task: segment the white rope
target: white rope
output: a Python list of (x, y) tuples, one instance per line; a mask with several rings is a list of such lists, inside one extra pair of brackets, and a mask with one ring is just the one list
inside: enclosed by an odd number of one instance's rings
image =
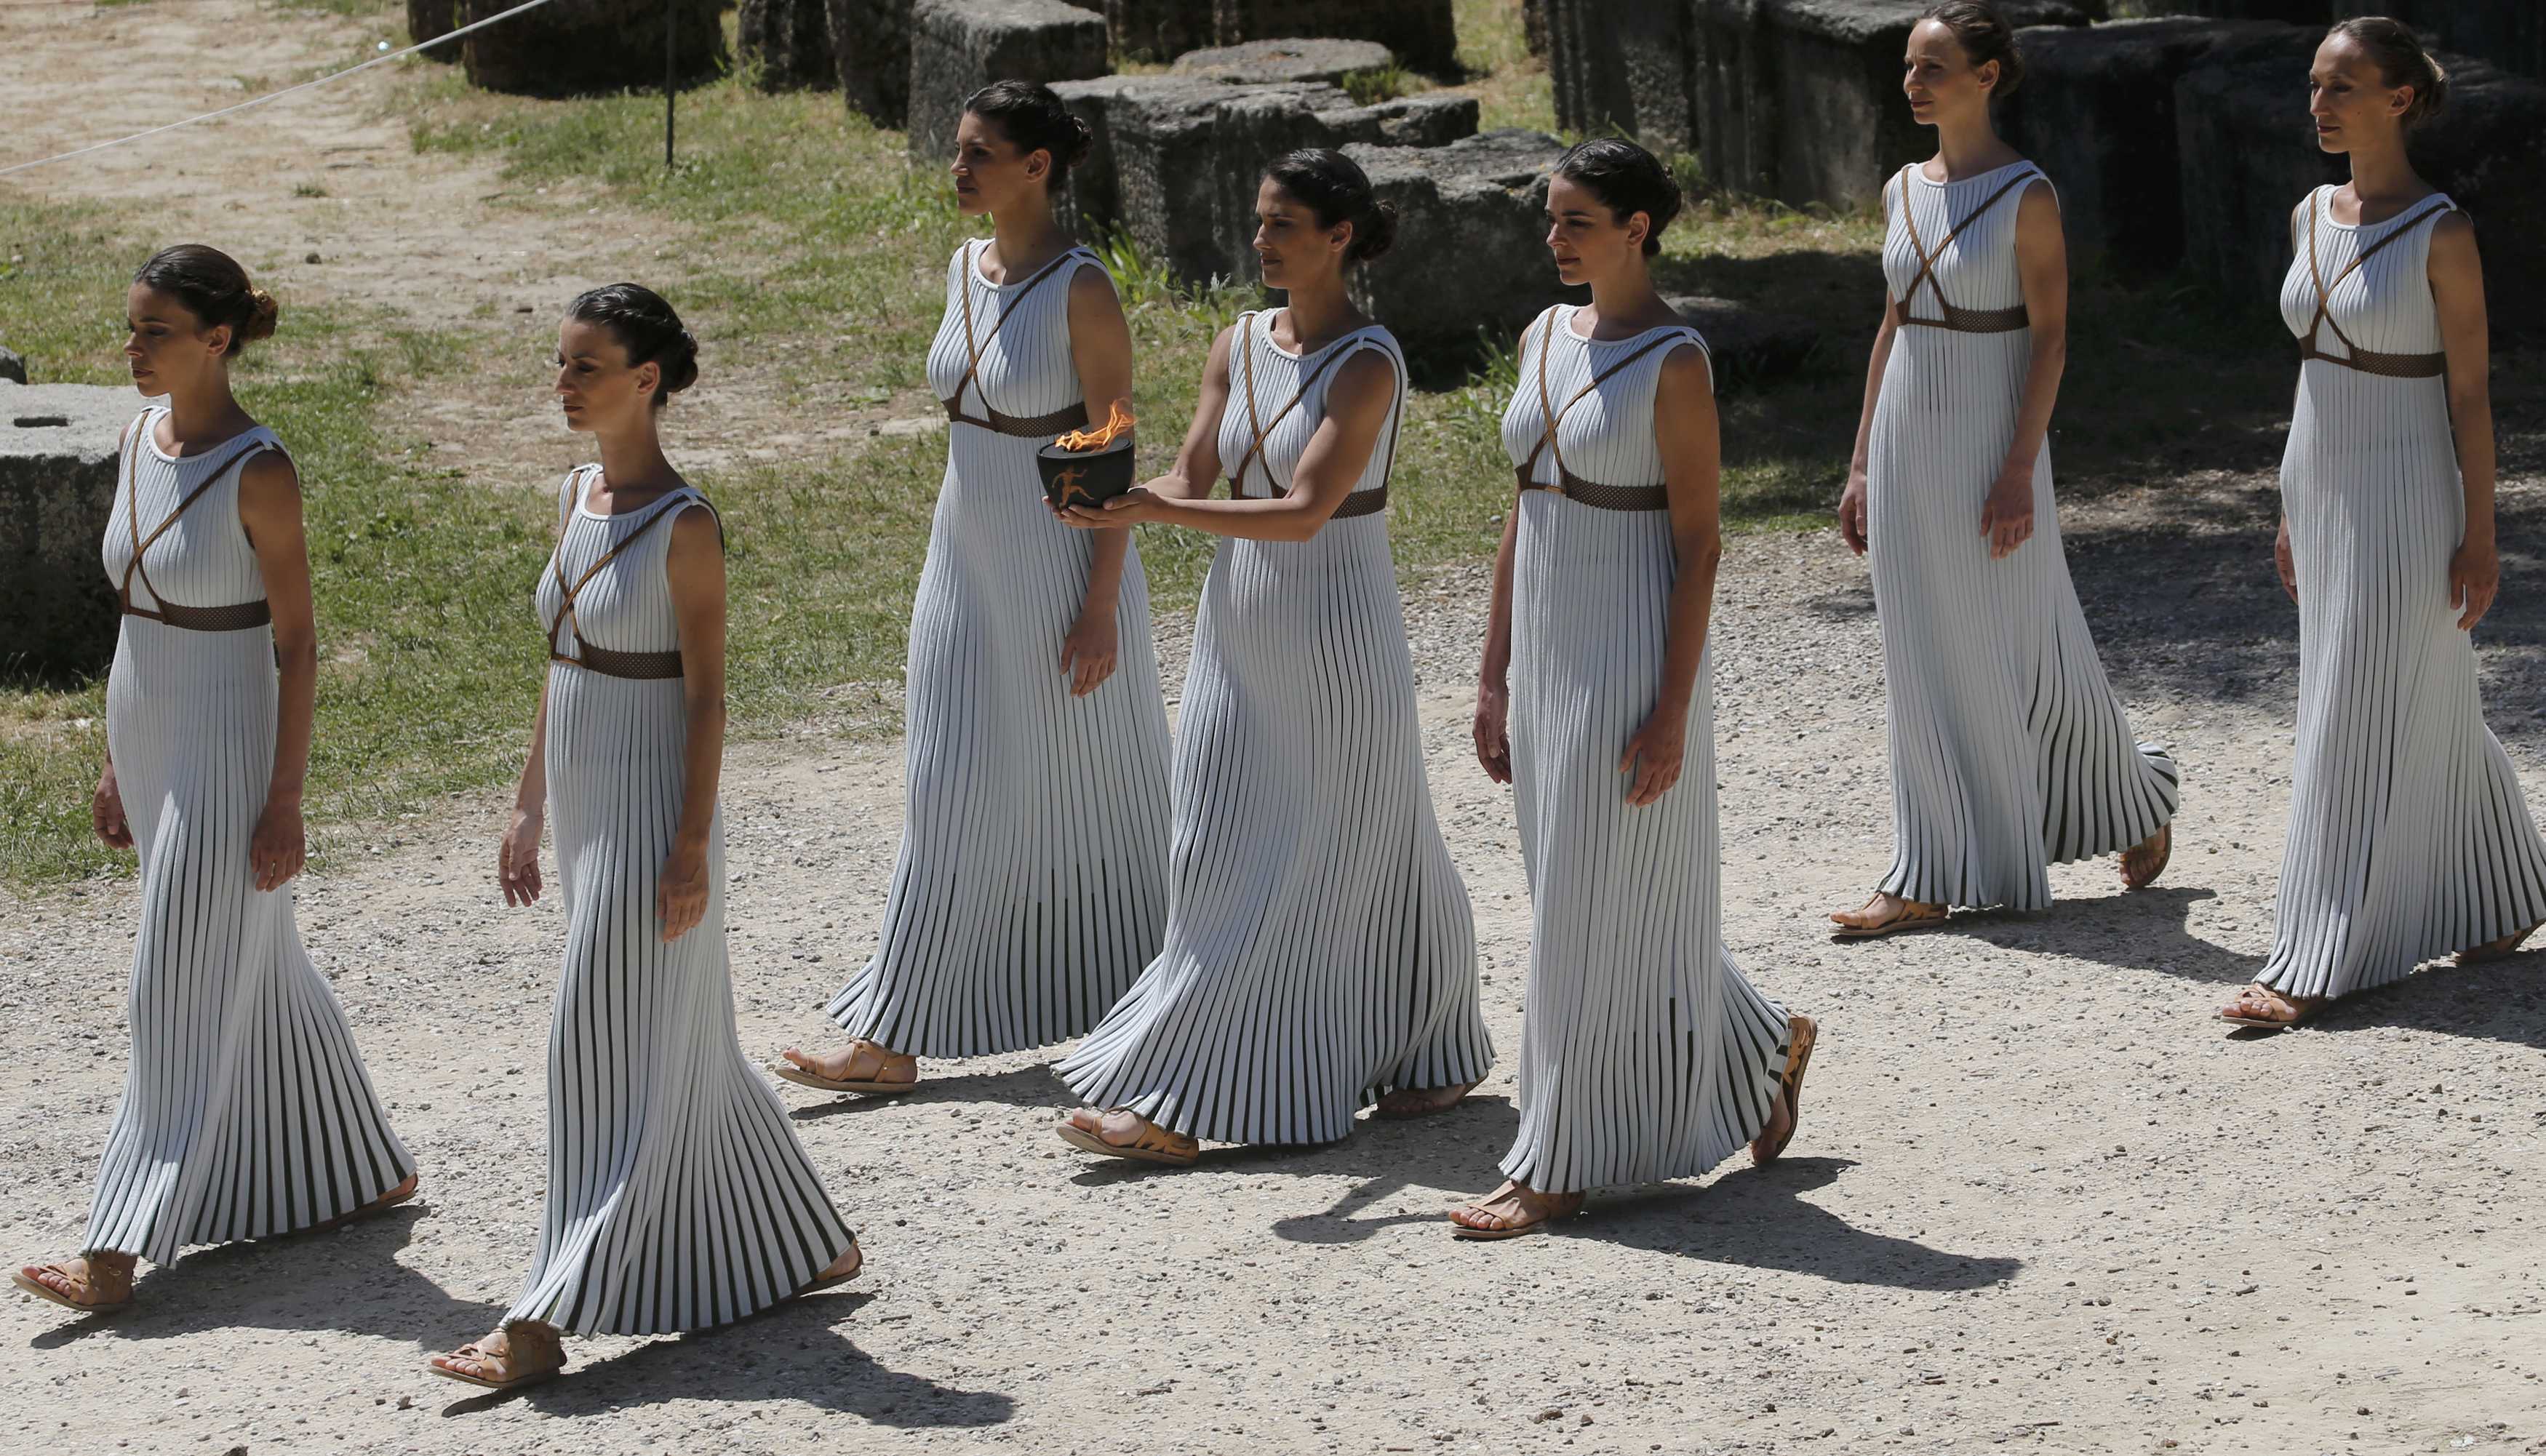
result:
[(93, 153), (195, 124), (244, 111), (427, 49), (552, 2), (549, 0), (527, 0), (509, 9), (397, 51), (374, 57), (344, 70), (247, 100), (221, 109), (41, 159), (0, 166), (0, 176)]

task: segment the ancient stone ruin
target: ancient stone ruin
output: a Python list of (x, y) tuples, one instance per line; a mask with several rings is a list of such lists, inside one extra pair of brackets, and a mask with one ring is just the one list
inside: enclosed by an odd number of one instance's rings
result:
[(112, 512), (121, 430), (137, 410), (130, 388), (69, 385), (29, 385), (0, 380), (0, 554), (12, 566), (0, 575), (0, 641), (10, 657), (43, 667), (91, 670), (112, 656), (118, 626), (115, 601), (100, 564), (99, 548)]
[(1328, 37), (1376, 42), (1415, 71), (1450, 76), (1458, 70), (1452, 0), (1106, 0), (1103, 7), (1113, 47), (1131, 59), (1163, 62), (1197, 49), (1284, 37)]
[(806, 89), (826, 89), (839, 81), (838, 69), (830, 39), (828, 14), (822, 0), (742, 0), (737, 9), (736, 47), (760, 89), (771, 92)]
[[(494, 91), (547, 96), (617, 92), (635, 85), (659, 87), (666, 68), (666, 8), (675, 26), (675, 81), (683, 86), (712, 79), (723, 73), (728, 62), (721, 21), (720, 0), (554, 0), (551, 4), (472, 34), (460, 43), (469, 83)], [(514, 0), (454, 0), (455, 24), (464, 24), (507, 10)]]
[(932, 163), (951, 156), (965, 99), (992, 80), (1012, 79), (1050, 83), (1104, 75), (1109, 68), (1105, 26), (1098, 14), (1053, 0), (916, 0), (911, 9), (908, 142), (912, 157)]

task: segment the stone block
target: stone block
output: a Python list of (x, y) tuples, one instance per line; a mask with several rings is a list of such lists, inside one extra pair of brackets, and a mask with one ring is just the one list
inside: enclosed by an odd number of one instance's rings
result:
[(2113, 0), (2111, 11), (2115, 18), (2151, 18), (2173, 16), (2237, 20), (2255, 20), (2323, 26), (2331, 22), (2334, 0)]
[(829, 88), (839, 83), (838, 67), (831, 50), (828, 14), (823, 0), (745, 0), (738, 6), (736, 43), (743, 60), (752, 66), (756, 85), (765, 92)]
[(1379, 196), (1398, 209), (1400, 228), (1391, 252), (1355, 271), (1352, 284), (1358, 302), (1417, 354), (1460, 353), (1473, 345), (1480, 329), (1504, 342), (1563, 291), (1544, 242), (1548, 178), (1566, 143), (1543, 132), (1503, 128), (1433, 147), (1352, 144), (1341, 148), (1367, 171)]
[(115, 599), (100, 562), (100, 548), (112, 511), (121, 429), (137, 413), (139, 402), (129, 387), (0, 383), (0, 556), (12, 568), (0, 574), (0, 659), (50, 668), (93, 669), (111, 658), (118, 626)]
[(914, 160), (935, 163), (951, 155), (964, 101), (988, 82), (1009, 79), (1048, 83), (1101, 76), (1109, 70), (1105, 22), (1100, 14), (1051, 0), (915, 0), (910, 13), (908, 111), (909, 147)]
[(1168, 62), (1191, 50), (1220, 44), (1210, 0), (1105, 0), (1104, 9), (1111, 44), (1126, 59), (1147, 62)]
[(1558, 124), (1569, 130), (1595, 133), (1617, 128), (1656, 153), (1696, 151), (1698, 106), (1690, 7), (1678, 1), (1620, 7), (1605, 0), (1543, 0), (1548, 59)]
[(1395, 63), (1389, 48), (1374, 42), (1325, 38), (1264, 40), (1187, 52), (1176, 58), (1169, 73), (1231, 84), (1266, 84), (1292, 82), (1338, 84), (1351, 72), (1383, 69)]
[(849, 110), (880, 128), (898, 128), (906, 126), (910, 65), (909, 29), (911, 0), (824, 0), (826, 30), (839, 85)]
[[(1873, 201), (1884, 181), (1903, 164), (1933, 152), (1933, 135), (1913, 123), (1899, 90), (1902, 54), (1924, 0), (1687, 0), (1688, 70), (1697, 111), (1693, 120), (1704, 173), (1722, 187), (1796, 204), (1861, 205)], [(2014, 26), (2083, 25), (2087, 14), (2069, 0), (2003, 0), (1995, 7)]]
[(2176, 140), (2174, 83), (2197, 66), (2308, 53), (2320, 34), (2311, 28), (2256, 22), (2171, 18), (2122, 21), (2086, 28), (2039, 27), (2019, 33), (2029, 78), (2000, 108), (2001, 134), (2046, 172), (2058, 190), (2074, 272), (2108, 266), (2136, 277), (2172, 270), (2182, 259), (2184, 222), (2181, 169)]
[(0, 379), (22, 385), (28, 384), (28, 376), (24, 360), (13, 352), (0, 346)]
[(1260, 40), (1307, 37), (1364, 40), (1383, 44), (1411, 69), (1434, 75), (1454, 75), (1458, 70), (1452, 0), (1105, 0), (1104, 8), (1111, 43), (1128, 58), (1161, 62), (1205, 46), (1228, 46)]
[[(447, 35), (456, 28), (456, 0), (406, 0), (407, 29), (410, 42), (419, 44)], [(420, 52), (438, 61), (458, 61), (461, 57), (462, 44), (448, 43)]]
[(1523, 0), (1522, 10), (1525, 47), (1529, 54), (1545, 56), (1550, 49), (1549, 19), (1550, 0)]
[[(463, 40), (463, 60), (470, 84), (495, 91), (543, 97), (660, 89), (666, 74), (666, 5), (659, 0), (554, 0), (549, 5), (472, 34)], [(671, 0), (670, 15), (676, 38), (674, 78), (678, 85), (693, 85), (721, 75), (728, 65), (721, 18), (723, 0)], [(470, 23), (510, 8), (511, 0), (455, 0), (457, 22)]]
[(1665, 300), (1692, 323), (1707, 340), (1718, 393), (1732, 392), (1765, 380), (1788, 377), (1804, 369), (1822, 340), (1819, 328), (1808, 320), (1736, 301), (1704, 296), (1669, 297)]
[(1082, 236), (1118, 228), (1185, 283), (1252, 277), (1253, 201), (1264, 162), (1292, 148), (1361, 143), (1407, 147), (1437, 146), (1475, 133), (1479, 112), (1472, 97), (1426, 94), (1360, 108), (1339, 88), (1318, 83), (1237, 85), (1173, 74), (1108, 77), (1055, 86), (1066, 104), (1089, 124), (1093, 139), (1089, 155), (1070, 175), (1066, 213)]
[(2384, 14), (2414, 27), (2430, 43), (2477, 57), (2501, 68), (2535, 79), (2546, 79), (2546, 6), (2535, 0), (2334, 0), (2333, 9), (2335, 19)]

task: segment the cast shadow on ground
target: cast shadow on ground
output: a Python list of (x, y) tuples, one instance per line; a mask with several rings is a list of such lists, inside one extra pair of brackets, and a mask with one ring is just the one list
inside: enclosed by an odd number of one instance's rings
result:
[(729, 1327), (655, 1338), (632, 1350), (591, 1363), (570, 1363), (560, 1378), (517, 1392), (494, 1392), (463, 1398), (442, 1408), (444, 1416), (467, 1415), (518, 1398), (549, 1416), (582, 1416), (687, 1399), (730, 1404), (766, 1401), (799, 1402), (897, 1429), (977, 1428), (1005, 1423), (1014, 1414), (1016, 1400), (1002, 1393), (959, 1389), (881, 1365), (831, 1328), (836, 1322), (866, 1306), (875, 1296), (861, 1292), (801, 1298)]
[(1906, 1239), (1860, 1229), (1798, 1195), (1831, 1184), (1856, 1164), (1849, 1158), (1791, 1156), (1765, 1168), (1740, 1169), (1702, 1187), (1676, 1183), (1614, 1197), (1592, 1196), (1584, 1214), (1552, 1230), (1552, 1237), (1585, 1239), (1711, 1262), (1815, 1275), (1834, 1282), (1932, 1292), (1967, 1291), (2001, 1283), (2020, 1271), (2024, 1260), (2012, 1256), (1952, 1253)]
[[(2546, 1050), (2546, 949), (2533, 948), (2505, 959), (2460, 970), (2445, 960), (2429, 965), (2397, 982), (2348, 996), (2319, 1011), (2296, 1033), (2221, 1026), (2232, 1039), (2243, 1041), (2318, 1033), (2338, 1035), (2398, 1027)], [(2246, 974), (2260, 970), (2260, 962), (2249, 962)]]
[(790, 1107), (789, 1116), (800, 1124), (841, 1115), (870, 1112), (896, 1105), (922, 1105), (934, 1102), (981, 1102), (1019, 1108), (1064, 1111), (1077, 1104), (1049, 1064), (998, 1072), (932, 1074), (924, 1070), (921, 1083), (914, 1091), (878, 1096), (855, 1093), (826, 1094), (791, 1083), (780, 1083), (783, 1095), (791, 1100), (800, 1095), (829, 1095), (833, 1100)]
[(31, 1345), (46, 1350), (102, 1334), (128, 1340), (160, 1339), (238, 1328), (285, 1330), (335, 1331), (409, 1340), (444, 1325), (489, 1328), (503, 1313), (500, 1305), (455, 1298), (422, 1274), (394, 1260), (432, 1208), (420, 1201), (335, 1231), (225, 1244), (189, 1252), (173, 1265), (144, 1267), (131, 1306), (114, 1314), (81, 1317), (33, 1337)]
[(2162, 884), (2148, 889), (2088, 897), (2064, 897), (2049, 911), (2018, 914), (1994, 911), (1959, 911), (1945, 927), (1918, 933), (1925, 936), (1961, 936), (2014, 952), (2048, 952), (2127, 970), (2155, 971), (2231, 987), (2249, 981), (2256, 964), (2253, 958), (2196, 936), (2187, 925), (2193, 904), (2216, 899), (2218, 892), (2207, 887)]

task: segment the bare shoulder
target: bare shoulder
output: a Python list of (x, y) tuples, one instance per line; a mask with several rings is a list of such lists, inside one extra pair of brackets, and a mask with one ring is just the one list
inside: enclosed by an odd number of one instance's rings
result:
[(697, 499), (677, 509), (670, 524), (671, 536), (676, 549), (683, 546), (721, 548), (721, 530), (720, 519), (713, 506), (703, 499)]
[(290, 456), (280, 448), (256, 450), (243, 464), (240, 471), (240, 494), (242, 499), (260, 502), (297, 502), (299, 497), (300, 484), (296, 466)]
[(1396, 388), (1397, 375), (1395, 364), (1383, 350), (1375, 347), (1356, 348), (1337, 367), (1335, 373), (1336, 389), (1358, 401), (1367, 397), (1383, 403), (1393, 397)]

